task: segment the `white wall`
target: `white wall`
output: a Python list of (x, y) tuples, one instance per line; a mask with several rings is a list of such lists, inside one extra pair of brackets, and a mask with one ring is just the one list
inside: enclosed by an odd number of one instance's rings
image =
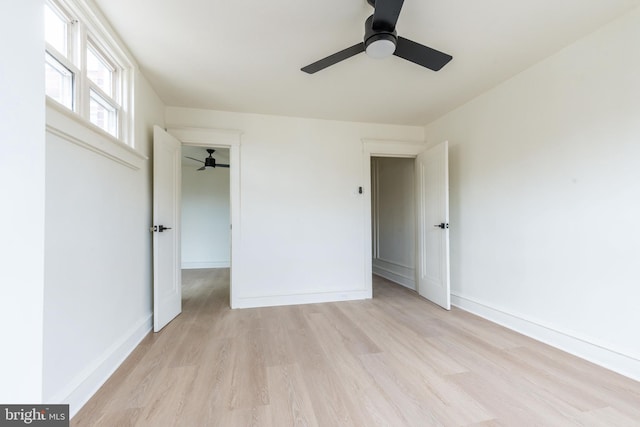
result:
[(168, 107), (166, 113), (167, 127), (193, 126), (243, 130), (240, 152), (240, 224), (233, 224), (233, 233), (240, 233), (239, 255), (233, 259), (233, 289), (234, 307), (244, 307), (366, 298), (368, 294), (365, 284), (364, 233), (371, 233), (364, 223), (364, 198), (358, 192), (358, 186), (368, 186), (363, 181), (362, 138), (422, 140), (424, 130), (420, 127), (390, 126), (232, 113)]
[[(135, 156), (129, 156), (137, 169), (122, 164), (79, 145), (55, 133), (48, 132), (46, 155), (46, 238), (44, 326), (44, 401), (70, 403), (72, 414), (89, 398), (150, 329), (152, 276), (151, 271), (151, 162)], [(152, 124), (163, 124), (164, 107), (142, 75), (136, 74), (136, 95), (135, 126), (136, 146), (142, 154), (151, 155)], [(100, 143), (102, 137), (89, 131), (76, 136), (81, 142)], [(47, 110), (47, 123), (54, 121), (55, 111)], [(109, 140), (105, 146), (114, 146)]]
[(24, 0), (19, 2), (1, 2), (0, 14), (6, 18), (0, 28), (0, 92), (0, 190), (1, 197), (0, 222), (2, 228), (0, 251), (0, 333), (2, 344), (0, 355), (0, 403), (39, 403), (42, 398), (42, 325), (44, 262), (44, 208), (45, 174), (44, 140), (43, 17), (42, 0)]
[(204, 171), (197, 171), (198, 166), (182, 165), (182, 241), (182, 268), (215, 268), (230, 267), (230, 176), (228, 168), (210, 168)]
[(451, 205), (451, 277), (455, 303), (640, 379), (640, 309), (640, 261), (640, 50), (634, 47), (640, 39), (640, 10), (636, 10), (425, 127), (428, 142), (450, 141)]
[(371, 177), (372, 181), (372, 237), (373, 254), (372, 267), (374, 273), (411, 289), (416, 289), (415, 278), (415, 258), (416, 254), (415, 241), (416, 225), (415, 208), (415, 176), (414, 169), (415, 159), (407, 158), (378, 157), (372, 159)]

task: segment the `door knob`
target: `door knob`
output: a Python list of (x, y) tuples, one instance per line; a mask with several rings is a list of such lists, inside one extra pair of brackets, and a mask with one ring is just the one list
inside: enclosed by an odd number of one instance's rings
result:
[(170, 227), (166, 227), (162, 225), (159, 225), (158, 227), (158, 231), (161, 232), (166, 231), (164, 230), (169, 230), (172, 228)]
[(449, 224), (447, 223), (442, 223), (434, 225), (434, 227), (437, 227), (443, 229), (447, 229), (449, 228)]

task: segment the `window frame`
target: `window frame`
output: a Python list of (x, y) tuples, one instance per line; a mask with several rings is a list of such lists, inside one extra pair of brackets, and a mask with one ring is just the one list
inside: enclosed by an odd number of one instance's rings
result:
[[(45, 40), (45, 57), (47, 53), (73, 73), (73, 104), (71, 109), (47, 95), (47, 104), (78, 116), (86, 125), (130, 146), (133, 146), (133, 81), (135, 64), (131, 56), (113, 34), (109, 27), (104, 24), (105, 19), (82, 0), (45, 0), (45, 5), (50, 8), (60, 17), (67, 20), (67, 52), (60, 52)], [(88, 77), (87, 54), (89, 48), (96, 56), (105, 62), (112, 71), (111, 80), (112, 94), (108, 94)], [(115, 133), (113, 133), (91, 121), (90, 106), (92, 92), (116, 111)]]
[[(78, 83), (81, 72), (80, 68), (76, 65), (77, 52), (74, 48), (74, 40), (77, 39), (78, 22), (71, 14), (55, 1), (46, 0), (44, 5), (48, 7), (60, 18), (66, 21), (66, 52), (61, 52), (45, 39), (45, 65), (47, 61), (46, 57), (47, 54), (73, 74), (71, 91), (72, 105), (70, 109), (75, 112), (79, 105)], [(65, 105), (52, 98), (47, 95), (47, 97), (65, 108), (70, 108)]]

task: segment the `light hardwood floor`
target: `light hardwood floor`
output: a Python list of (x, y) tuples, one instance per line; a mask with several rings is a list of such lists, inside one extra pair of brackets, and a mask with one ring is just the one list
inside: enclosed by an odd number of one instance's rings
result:
[(183, 274), (183, 313), (158, 334), (150, 334), (70, 423), (75, 426), (351, 426), (640, 426), (640, 384), (457, 309), (447, 312), (403, 288), (374, 276), (374, 300), (239, 310), (228, 309), (228, 270), (186, 270)]

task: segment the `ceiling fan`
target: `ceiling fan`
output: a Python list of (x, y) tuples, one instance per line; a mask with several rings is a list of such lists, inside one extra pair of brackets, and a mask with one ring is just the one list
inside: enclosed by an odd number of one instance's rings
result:
[(374, 9), (373, 15), (369, 16), (365, 22), (365, 30), (364, 41), (329, 56), (302, 68), (301, 71), (312, 74), (362, 52), (366, 52), (368, 56), (376, 58), (384, 58), (394, 55), (437, 72), (452, 59), (451, 55), (438, 51), (397, 35), (395, 28), (404, 0), (366, 0)]
[(213, 149), (206, 149), (206, 150), (209, 154), (210, 155), (204, 159), (206, 160), (200, 160), (192, 157), (186, 156), (184, 157), (186, 158), (197, 161), (205, 164), (204, 165), (204, 166), (196, 170), (204, 170), (208, 167), (214, 168), (219, 167), (229, 168), (231, 166), (228, 164), (224, 164), (216, 163), (216, 159), (212, 157), (212, 154), (216, 151)]

